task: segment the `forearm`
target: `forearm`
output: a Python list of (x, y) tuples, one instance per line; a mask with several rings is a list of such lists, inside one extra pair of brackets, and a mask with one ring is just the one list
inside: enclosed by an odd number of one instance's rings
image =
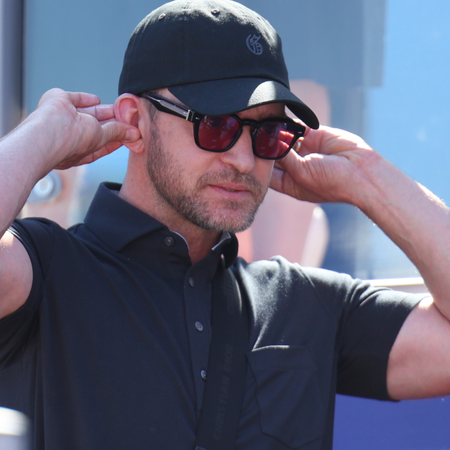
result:
[(36, 114), (26, 119), (21, 125), (0, 141), (0, 237), (5, 232), (22, 208), (36, 182), (52, 169), (52, 158), (49, 150), (52, 141), (44, 134), (40, 117)]
[(407, 176), (392, 164), (378, 155), (377, 163), (368, 168), (364, 177), (367, 181), (365, 188), (358, 187), (359, 197), (355, 202), (359, 208), (381, 228), (406, 254), (419, 270), (439, 309), (450, 320), (450, 299), (447, 298), (450, 291), (450, 218), (449, 210), (446, 205), (427, 189)]

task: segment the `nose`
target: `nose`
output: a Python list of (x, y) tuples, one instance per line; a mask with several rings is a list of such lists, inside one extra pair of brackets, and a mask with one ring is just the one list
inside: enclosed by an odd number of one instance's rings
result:
[(251, 128), (248, 126), (244, 126), (241, 135), (232, 148), (225, 152), (219, 154), (222, 162), (234, 167), (241, 173), (250, 173), (256, 165), (255, 156), (252, 149)]

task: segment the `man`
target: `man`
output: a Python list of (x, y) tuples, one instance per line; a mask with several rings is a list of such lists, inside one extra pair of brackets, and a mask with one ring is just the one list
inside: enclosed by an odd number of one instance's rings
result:
[[(248, 364), (236, 442), (236, 449), (331, 449), (335, 392), (385, 399), (422, 398), (450, 393), (450, 374), (449, 211), (434, 195), (399, 171), (355, 135), (328, 128), (320, 128), (313, 112), (290, 92), (278, 36), (266, 21), (246, 8), (228, 0), (178, 0), (153, 11), (137, 28), (128, 45), (115, 106), (101, 106), (94, 95), (52, 90), (43, 95), (36, 111), (0, 143), (0, 200), (2, 245), (0, 249), (0, 405), (23, 411), (32, 418), (34, 449), (194, 449), (205, 386), (212, 330), (211, 321), (212, 284), (221, 261), (232, 268), (249, 309), (249, 342), (244, 342)], [(237, 244), (234, 233), (249, 227), (268, 187), (299, 199), (317, 202), (349, 202), (360, 208), (404, 250), (421, 272), (434, 299), (372, 288), (347, 276), (316, 269), (305, 269), (282, 258), (248, 264), (236, 258)], [(34, 184), (51, 169), (86, 164), (111, 152), (124, 143), (131, 151), (124, 185), (101, 185), (84, 222), (68, 231), (45, 219), (14, 221)], [(287, 106), (308, 128), (285, 117)], [(303, 134), (302, 146), (291, 149)]]

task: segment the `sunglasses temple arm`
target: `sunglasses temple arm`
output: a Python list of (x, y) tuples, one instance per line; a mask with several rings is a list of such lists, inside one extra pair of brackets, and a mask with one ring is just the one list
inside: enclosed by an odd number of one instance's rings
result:
[(158, 110), (171, 114), (175, 116), (183, 118), (188, 121), (193, 122), (195, 115), (195, 111), (185, 108), (180, 105), (177, 105), (167, 100), (163, 99), (153, 98), (155, 97), (144, 96), (148, 99), (153, 103)]

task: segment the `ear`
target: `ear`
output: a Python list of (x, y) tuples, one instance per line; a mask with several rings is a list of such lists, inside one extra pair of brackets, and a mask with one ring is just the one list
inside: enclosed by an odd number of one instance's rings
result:
[(132, 94), (125, 93), (118, 97), (114, 105), (115, 115), (117, 121), (130, 124), (139, 129), (141, 133), (141, 138), (132, 143), (123, 144), (130, 150), (135, 153), (144, 153), (143, 132), (145, 132), (143, 111), (142, 103), (140, 98)]

